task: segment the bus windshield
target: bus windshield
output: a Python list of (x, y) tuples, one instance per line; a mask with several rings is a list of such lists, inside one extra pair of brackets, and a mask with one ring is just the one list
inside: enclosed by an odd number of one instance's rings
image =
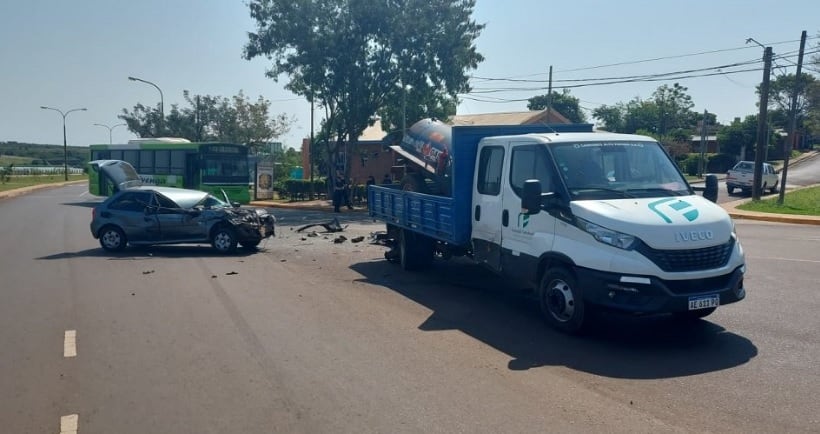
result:
[(689, 195), (692, 191), (672, 161), (657, 142), (601, 142), (594, 143), (557, 144), (551, 147), (555, 162), (572, 200), (599, 199), (609, 199), (630, 197), (660, 197)]

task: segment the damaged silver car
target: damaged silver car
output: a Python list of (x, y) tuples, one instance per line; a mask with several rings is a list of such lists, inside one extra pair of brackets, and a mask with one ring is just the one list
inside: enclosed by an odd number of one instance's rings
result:
[(220, 253), (233, 253), (238, 246), (252, 250), (258, 246), (262, 240), (275, 235), (275, 217), (262, 208), (241, 208), (238, 203), (229, 203), (226, 198), (222, 200), (206, 192), (185, 189), (140, 185), (132, 179), (124, 180), (114, 171), (129, 172), (128, 167), (114, 163), (101, 166), (103, 173), (108, 169), (119, 190), (93, 210), (90, 227), (92, 235), (98, 239), (103, 249), (113, 252), (121, 251), (128, 245), (180, 244), (185, 243), (209, 243)]

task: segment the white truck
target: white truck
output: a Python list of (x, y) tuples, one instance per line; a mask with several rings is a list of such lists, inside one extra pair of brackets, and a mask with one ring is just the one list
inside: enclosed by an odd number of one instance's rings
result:
[(426, 119), (427, 128), (413, 128), (404, 139), (425, 150), (433, 140), (448, 161), (438, 164), (436, 183), (448, 182), (448, 187), (436, 189), (448, 195), (407, 191), (399, 187), (369, 186), (368, 193), (370, 215), (387, 223), (388, 237), (395, 241), (395, 250), (385, 255), (409, 270), (422, 268), (436, 258), (464, 255), (502, 275), (532, 284), (547, 322), (563, 332), (574, 333), (583, 329), (590, 309), (610, 309), (638, 314), (672, 313), (685, 318), (702, 318), (718, 307), (744, 299), (745, 257), (730, 217), (721, 207), (695, 193), (661, 145), (647, 136), (593, 133), (590, 126), (480, 126), (448, 127)]
[[(741, 189), (744, 194), (748, 194), (752, 191), (754, 176), (754, 161), (740, 161), (731, 169), (727, 173), (726, 181), (727, 193), (731, 196), (736, 188)], [(761, 191), (769, 189), (772, 194), (777, 192), (779, 178), (773, 166), (768, 163), (763, 163), (761, 183)]]

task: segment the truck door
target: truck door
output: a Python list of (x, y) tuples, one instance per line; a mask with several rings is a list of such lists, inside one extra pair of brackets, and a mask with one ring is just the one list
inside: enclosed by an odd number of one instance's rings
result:
[(508, 146), (509, 160), (509, 174), (502, 184), (501, 234), (502, 244), (500, 261), (503, 274), (534, 282), (537, 278), (537, 265), (541, 255), (552, 250), (555, 233), (556, 218), (544, 210), (534, 215), (521, 214), (521, 204), (524, 182), (529, 179), (537, 179), (541, 182), (542, 193), (555, 192), (557, 183), (555, 170), (544, 144), (513, 142)]
[(502, 186), (504, 163), (506, 151), (505, 146), (495, 141), (488, 144), (480, 144), (479, 155), (476, 165), (476, 176), (473, 189), (472, 232), (471, 236), (474, 258), (477, 262), (485, 265), (494, 270), (499, 271), (501, 266), (501, 228), (502, 206)]

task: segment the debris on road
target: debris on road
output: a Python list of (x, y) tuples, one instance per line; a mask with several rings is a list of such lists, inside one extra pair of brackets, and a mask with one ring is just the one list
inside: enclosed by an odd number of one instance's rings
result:
[(353, 239), (352, 237), (351, 242), (356, 243), (358, 243), (364, 240), (364, 236), (359, 236), (354, 238)]
[(310, 224), (300, 227), (296, 232), (300, 232), (306, 229), (317, 226), (322, 226), (326, 232), (334, 233), (332, 232), (341, 232), (349, 225), (341, 226), (337, 218), (334, 217), (332, 221), (328, 223), (320, 223)]

